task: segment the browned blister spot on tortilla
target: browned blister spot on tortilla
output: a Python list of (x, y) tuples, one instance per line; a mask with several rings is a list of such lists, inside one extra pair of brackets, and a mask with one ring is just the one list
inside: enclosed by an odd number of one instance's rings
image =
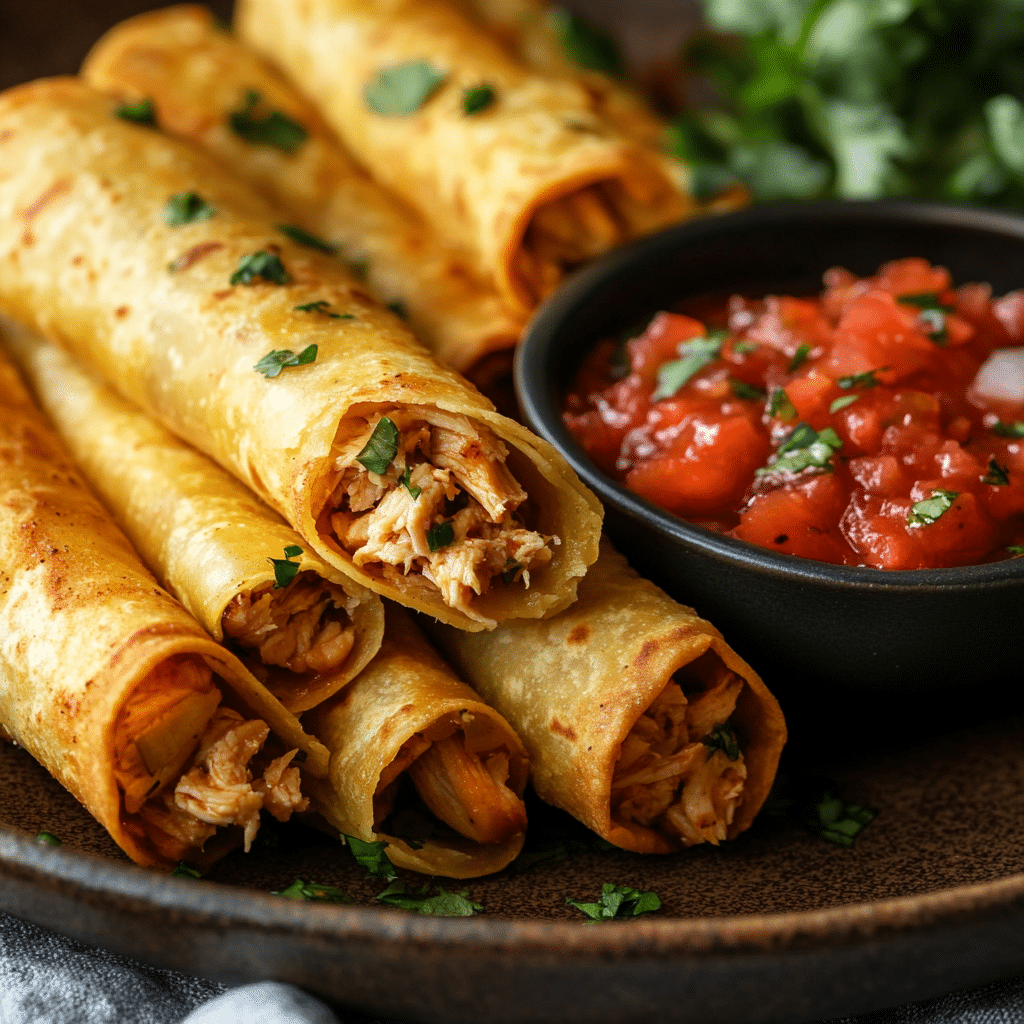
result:
[(566, 642), (571, 645), (580, 644), (586, 642), (590, 635), (590, 626), (584, 623), (581, 623), (573, 628), (571, 632), (567, 635)]
[(643, 643), (634, 661), (634, 666), (641, 666), (658, 650), (659, 646), (658, 642), (654, 640), (648, 640)]
[(33, 220), (49, 203), (70, 191), (72, 187), (72, 179), (67, 176), (56, 181), (22, 212), (22, 218), (27, 221)]
[(562, 736), (571, 742), (575, 742), (577, 738), (575, 730), (570, 726), (563, 725), (558, 719), (553, 717), (550, 723), (550, 730), (554, 733)]
[(217, 241), (209, 241), (198, 244), (171, 262), (169, 269), (176, 274), (188, 269), (210, 254), (224, 248), (224, 243)]
[(128, 306), (119, 306), (115, 311), (115, 316), (120, 319), (125, 318), (129, 314), (130, 310)]

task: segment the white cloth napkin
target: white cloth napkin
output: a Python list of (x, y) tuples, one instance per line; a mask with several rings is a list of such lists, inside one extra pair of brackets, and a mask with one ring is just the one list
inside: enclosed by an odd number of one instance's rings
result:
[[(0, 1024), (402, 1024), (352, 1013), (332, 1012), (326, 1005), (296, 987), (269, 981), (234, 988), (178, 972), (158, 969), (63, 937), (0, 913)], [(855, 1018), (836, 1019), (826, 1024), (1022, 1024), (1024, 1020), (1024, 977)]]

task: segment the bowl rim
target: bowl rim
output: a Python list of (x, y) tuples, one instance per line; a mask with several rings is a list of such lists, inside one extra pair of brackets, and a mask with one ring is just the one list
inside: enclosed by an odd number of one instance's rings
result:
[(745, 541), (721, 535), (673, 515), (632, 492), (597, 469), (564, 424), (557, 382), (547, 379), (548, 364), (557, 347), (560, 330), (593, 293), (609, 285), (626, 267), (651, 260), (668, 250), (742, 232), (771, 229), (786, 223), (833, 220), (836, 224), (871, 219), (994, 232), (1024, 242), (1024, 215), (1012, 212), (923, 200), (822, 200), (747, 207), (739, 211), (687, 221), (645, 237), (613, 251), (571, 275), (538, 309), (530, 320), (517, 347), (513, 370), (515, 391), (523, 417), (534, 431), (557, 448), (584, 482), (606, 503), (628, 516), (648, 521), (657, 531), (720, 562), (766, 574), (844, 590), (875, 589), (889, 591), (959, 590), (965, 588), (1001, 588), (1024, 580), (1024, 556), (961, 567), (893, 570), (825, 563), (762, 548)]

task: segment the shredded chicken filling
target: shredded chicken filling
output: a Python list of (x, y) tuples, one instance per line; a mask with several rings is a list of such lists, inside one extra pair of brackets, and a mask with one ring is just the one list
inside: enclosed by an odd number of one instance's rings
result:
[(558, 537), (546, 537), (525, 527), (518, 511), (528, 496), (504, 464), (509, 451), (492, 432), (458, 415), (430, 409), (428, 422), (417, 410), (395, 410), (386, 414), (399, 430), (397, 450), (383, 473), (372, 472), (357, 461), (382, 416), (368, 420), (366, 430), (343, 447), (335, 460), (339, 477), (328, 504), (329, 530), (358, 566), (368, 567), (393, 581), (417, 575), (438, 590), (446, 604), (487, 625), (494, 622), (472, 607), (474, 598), (487, 593), (498, 577), (502, 585), (530, 587), (530, 572), (550, 561)]
[(634, 726), (623, 743), (612, 781), (612, 817), (624, 823), (635, 823), (678, 837), (684, 846), (708, 842), (716, 845), (725, 838), (742, 798), (746, 768), (729, 721), (745, 682), (732, 672), (725, 672), (712, 687), (688, 700), (678, 683), (672, 680)]
[(255, 781), (248, 762), (262, 749), (270, 728), (260, 720), (245, 720), (236, 712), (220, 705), (220, 693), (214, 685), (210, 668), (197, 656), (181, 656), (168, 659), (156, 667), (137, 688), (119, 714), (115, 730), (115, 772), (126, 813), (141, 822), (141, 830), (128, 820), (126, 827), (142, 835), (165, 859), (178, 860), (192, 850), (200, 850), (219, 826), (236, 825), (243, 827), (246, 852), (258, 832), (260, 810), (265, 809), (281, 822), (309, 805), (301, 793), (299, 768), (291, 765), (296, 749), (271, 761)]
[(487, 739), (469, 739), (458, 722), (448, 719), (412, 737), (403, 745), (394, 761), (382, 772), (374, 798), (375, 829), (391, 812), (401, 776), (405, 774), (411, 781), (419, 798), (432, 814), (462, 836), (483, 844), (503, 843), (523, 831), (527, 823), (525, 805), (510, 785), (510, 755), (508, 749)]
[(343, 665), (353, 648), (355, 639), (351, 613), (353, 602), (341, 587), (325, 580), (312, 571), (299, 573), (287, 587), (275, 589), (271, 582), (251, 592), (237, 595), (226, 608), (222, 618), (224, 633), (238, 646), (255, 652), (263, 664), (281, 666), (295, 673), (321, 674), (333, 671)]

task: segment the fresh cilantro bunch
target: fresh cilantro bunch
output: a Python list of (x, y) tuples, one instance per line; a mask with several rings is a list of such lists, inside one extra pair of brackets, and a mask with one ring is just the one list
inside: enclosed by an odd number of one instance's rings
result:
[(691, 40), (683, 56), (687, 67), (716, 86), (723, 103), (693, 107), (673, 124), (667, 142), (670, 150), (693, 165), (695, 190), (708, 194), (737, 178), (746, 182), (756, 200), (807, 199), (822, 196), (862, 199), (906, 196), (1017, 207), (1024, 205), (1024, 4), (1019, 0), (702, 0), (708, 29)]

